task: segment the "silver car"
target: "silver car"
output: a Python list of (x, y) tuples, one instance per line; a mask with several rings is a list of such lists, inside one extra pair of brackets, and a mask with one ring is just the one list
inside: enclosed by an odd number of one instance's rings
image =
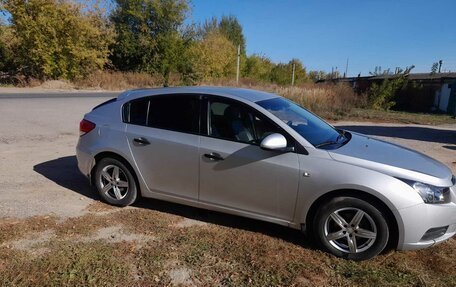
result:
[(429, 247), (452, 237), (456, 232), (456, 190), (455, 179), (450, 169), (441, 163), (418, 152), (360, 134), (337, 129), (297, 104), (274, 94), (244, 89), (207, 87), (183, 87), (125, 91), (118, 97), (96, 107), (84, 117), (80, 124), (81, 135), (77, 147), (78, 167), (96, 187), (102, 199), (110, 204), (124, 206), (132, 204), (139, 195), (248, 217), (304, 230), (316, 240), (324, 249), (337, 256), (353, 260), (363, 260), (371, 258), (388, 248), (407, 250)]

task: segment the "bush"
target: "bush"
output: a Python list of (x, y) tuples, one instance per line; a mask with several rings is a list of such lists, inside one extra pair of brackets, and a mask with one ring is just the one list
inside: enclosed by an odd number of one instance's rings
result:
[(396, 103), (393, 99), (396, 97), (396, 93), (400, 90), (405, 88), (408, 83), (408, 75), (415, 66), (411, 66), (397, 74), (391, 75), (390, 78), (384, 79), (381, 84), (374, 83), (367, 92), (368, 104), (370, 108), (378, 110), (389, 110), (394, 107)]

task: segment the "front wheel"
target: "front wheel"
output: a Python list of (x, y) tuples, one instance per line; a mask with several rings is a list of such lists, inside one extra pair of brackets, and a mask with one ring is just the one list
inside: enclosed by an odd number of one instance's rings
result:
[(322, 206), (318, 211), (314, 219), (313, 226), (313, 231), (318, 242), (324, 248), (336, 256), (352, 260), (367, 260), (379, 254), (387, 245), (389, 237), (389, 230), (387, 222), (384, 215), (372, 204), (360, 199), (351, 197), (337, 197)]
[(99, 193), (99, 194), (104, 201), (110, 204), (118, 206), (127, 206), (133, 204), (137, 197), (137, 189), (136, 182), (131, 171), (125, 164), (118, 160), (113, 158), (102, 158), (97, 164), (95, 172), (95, 184)]

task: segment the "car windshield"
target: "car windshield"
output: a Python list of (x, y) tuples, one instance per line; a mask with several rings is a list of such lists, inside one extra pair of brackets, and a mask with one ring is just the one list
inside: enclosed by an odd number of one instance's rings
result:
[(320, 148), (343, 144), (347, 140), (343, 134), (312, 113), (300, 106), (290, 101), (280, 97), (271, 99), (263, 100), (256, 103), (273, 114), (292, 128), (309, 142), (316, 147), (322, 147)]

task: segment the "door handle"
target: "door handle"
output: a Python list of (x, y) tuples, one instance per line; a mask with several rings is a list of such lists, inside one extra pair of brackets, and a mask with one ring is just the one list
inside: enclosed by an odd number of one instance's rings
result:
[(140, 137), (138, 138), (134, 138), (133, 141), (141, 145), (147, 145), (151, 143), (146, 139), (141, 137)]
[(225, 160), (224, 159), (220, 154), (214, 152), (212, 152), (208, 154), (207, 153), (203, 156), (213, 161)]

